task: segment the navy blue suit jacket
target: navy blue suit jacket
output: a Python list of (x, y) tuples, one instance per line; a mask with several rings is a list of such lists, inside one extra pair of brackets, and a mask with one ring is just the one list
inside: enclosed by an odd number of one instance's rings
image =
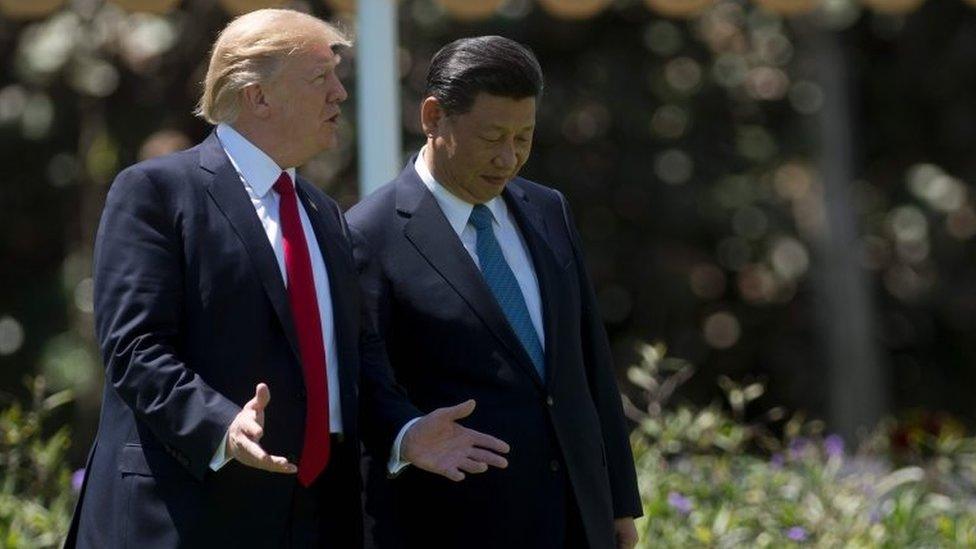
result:
[[(367, 513), (372, 516), (374, 542), (380, 546), (442, 547), (560, 547), (567, 521), (579, 520), (591, 548), (611, 547), (614, 543), (613, 518), (641, 515), (632, 455), (607, 339), (581, 255), (580, 242), (562, 194), (519, 177), (508, 183), (502, 196), (517, 221), (536, 270), (542, 301), (546, 358), (545, 379), (540, 378), (479, 271), (413, 167), (413, 158), (398, 177), (346, 212), (367, 307), (386, 342), (390, 363), (412, 402), (425, 411), (475, 398), (478, 406), (466, 425), (507, 441), (511, 446), (508, 469), (491, 469), (456, 483), (410, 467), (394, 480), (383, 474), (383, 454), (373, 461), (367, 481)], [(565, 506), (575, 500), (578, 514)]]
[[(266, 412), (263, 448), (295, 463), (302, 450), (306, 402), (297, 339), (285, 288), (274, 252), (239, 177), (214, 134), (192, 149), (137, 164), (119, 173), (109, 192), (97, 235), (94, 265), (96, 331), (107, 370), (98, 434), (88, 460), (87, 474), (67, 544), (84, 547), (279, 546), (288, 524), (297, 477), (263, 472), (232, 461), (216, 473), (208, 465), (239, 407), (252, 398), (257, 382), (267, 382), (272, 397)], [(393, 384), (381, 345), (364, 325), (357, 281), (345, 222), (336, 204), (312, 184), (298, 177), (297, 190), (314, 230), (329, 272), (339, 359), (339, 372), (344, 435), (357, 445), (362, 422), (377, 443), (390, 445), (403, 424), (418, 413)]]

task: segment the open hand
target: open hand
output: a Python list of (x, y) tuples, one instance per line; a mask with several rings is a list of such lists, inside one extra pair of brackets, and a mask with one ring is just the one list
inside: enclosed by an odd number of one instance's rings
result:
[(264, 433), (264, 411), (270, 400), (270, 394), (268, 386), (262, 382), (256, 386), (255, 397), (248, 401), (229, 426), (226, 447), (226, 452), (228, 456), (248, 466), (272, 472), (292, 474), (297, 472), (297, 467), (285, 458), (269, 454), (258, 444)]
[(423, 417), (410, 427), (404, 436), (401, 451), (404, 458), (415, 466), (427, 471), (439, 474), (454, 481), (462, 481), (465, 477), (465, 473), (483, 473), (490, 467), (507, 468), (508, 461), (500, 454), (508, 453), (510, 449), (508, 444), (496, 438), (462, 426), (456, 421), (469, 416), (474, 410), (476, 404), (474, 400), (469, 400), (455, 406), (437, 409)]

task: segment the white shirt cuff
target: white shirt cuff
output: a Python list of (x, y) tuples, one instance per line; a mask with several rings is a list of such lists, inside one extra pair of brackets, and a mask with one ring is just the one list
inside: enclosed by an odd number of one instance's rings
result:
[(224, 436), (209, 464), (210, 470), (217, 471), (234, 458), (226, 457), (226, 445), (228, 438), (229, 430)]
[(389, 475), (394, 476), (398, 474), (403, 469), (411, 463), (402, 459), (401, 452), (401, 444), (404, 437), (409, 428), (422, 418), (420, 416), (409, 421), (402, 427), (395, 440), (391, 450), (387, 468)]

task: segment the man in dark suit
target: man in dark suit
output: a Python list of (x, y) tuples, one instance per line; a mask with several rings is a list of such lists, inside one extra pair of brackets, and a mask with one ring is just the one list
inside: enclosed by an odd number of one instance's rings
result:
[(380, 547), (632, 547), (637, 539), (633, 518), (641, 514), (633, 461), (607, 339), (584, 263), (579, 239), (567, 203), (559, 192), (516, 176), (529, 155), (535, 123), (536, 103), (542, 92), (542, 72), (534, 56), (520, 44), (498, 36), (462, 39), (445, 46), (431, 61), (421, 115), (428, 142), (397, 177), (346, 213), (367, 305), (384, 339), (397, 380), (420, 409), (433, 409), (459, 399), (477, 398), (479, 409), (464, 421), (470, 427), (495, 435), (511, 444), (507, 465), (458, 484), (406, 465), (410, 458), (374, 456), (368, 466), (366, 511), (372, 518), (371, 540)]
[[(203, 143), (189, 150), (141, 163), (120, 172), (108, 195), (97, 237), (94, 268), (96, 329), (107, 369), (99, 432), (88, 460), (86, 476), (66, 545), (84, 547), (359, 547), (362, 543), (359, 456), (360, 431), (379, 453), (400, 441), (396, 452), (416, 457), (423, 468), (450, 478), (504, 464), (505, 443), (454, 423), (474, 410), (473, 400), (422, 417), (393, 383), (382, 345), (364, 319), (347, 228), (336, 204), (293, 169), (335, 142), (340, 106), (347, 95), (334, 70), (340, 59), (333, 48), (349, 43), (332, 25), (291, 10), (258, 10), (231, 22), (215, 43), (198, 113), (218, 127)], [(400, 433), (412, 421), (408, 439)]]

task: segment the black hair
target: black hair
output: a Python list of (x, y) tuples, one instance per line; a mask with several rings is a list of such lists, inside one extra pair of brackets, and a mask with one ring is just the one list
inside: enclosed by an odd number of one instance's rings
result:
[(425, 97), (434, 96), (448, 115), (463, 114), (470, 110), (478, 94), (484, 92), (491, 95), (516, 99), (531, 97), (540, 98), (543, 91), (543, 74), (536, 56), (526, 47), (513, 40), (499, 36), (480, 36), (460, 39), (443, 46), (432, 58), (426, 77)]

